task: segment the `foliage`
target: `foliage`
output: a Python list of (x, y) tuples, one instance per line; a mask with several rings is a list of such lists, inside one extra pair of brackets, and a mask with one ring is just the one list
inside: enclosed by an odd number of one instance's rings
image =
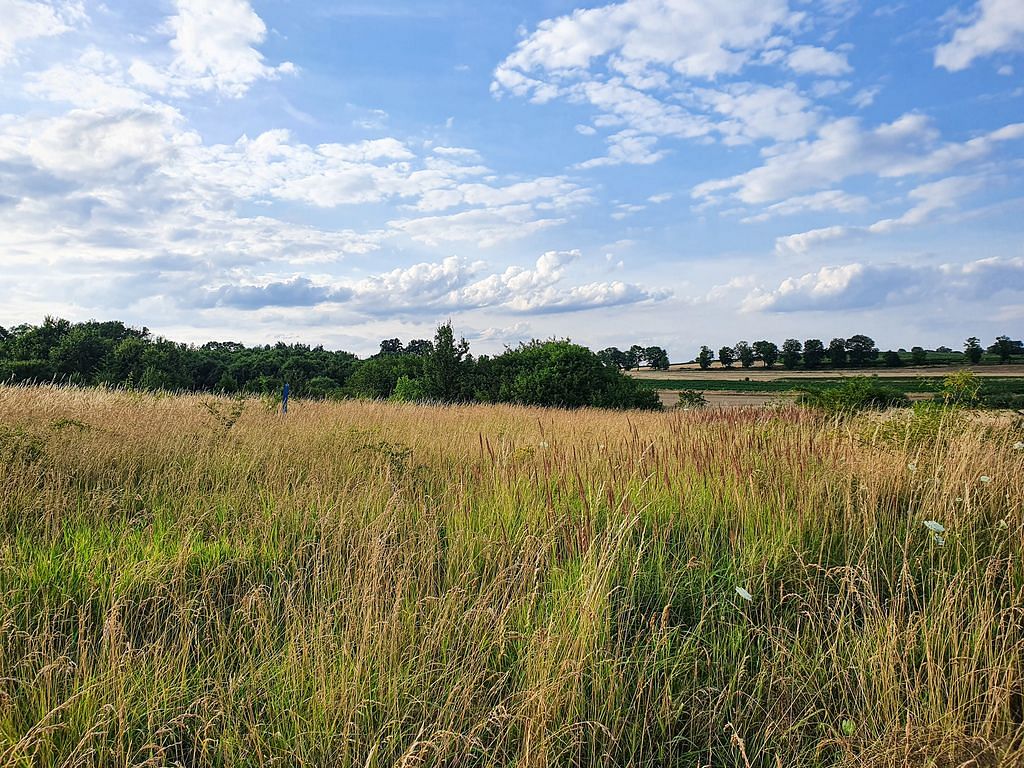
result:
[(788, 339), (783, 343), (782, 350), (782, 361), (785, 368), (791, 370), (797, 367), (801, 360), (801, 354), (802, 346), (800, 341), (796, 339)]
[(734, 347), (736, 359), (738, 360), (743, 368), (748, 368), (752, 367), (756, 357), (754, 350), (747, 341), (738, 341)]
[(850, 365), (854, 367), (862, 367), (878, 358), (879, 351), (875, 344), (874, 340), (867, 336), (860, 334), (853, 336), (846, 340), (846, 345), (847, 358)]
[(807, 369), (814, 369), (820, 367), (826, 355), (826, 349), (820, 339), (809, 339), (804, 342), (803, 351), (804, 364)]
[(833, 368), (838, 368), (846, 367), (847, 359), (847, 348), (845, 339), (837, 337), (831, 340), (826, 353)]
[(736, 358), (733, 347), (728, 346), (724, 346), (719, 349), (718, 358), (722, 366), (726, 368), (731, 368)]
[(714, 354), (712, 350), (706, 346), (702, 346), (696, 359), (699, 366), (702, 370), (709, 370), (714, 360)]
[(883, 362), (886, 367), (899, 367), (903, 366), (903, 361), (900, 355), (897, 351), (889, 350), (883, 354)]
[(769, 341), (762, 340), (753, 343), (753, 350), (757, 358), (763, 362), (765, 368), (773, 368), (779, 357), (779, 349), (777, 345)]
[(978, 338), (972, 336), (967, 339), (964, 346), (964, 351), (970, 363), (976, 365), (981, 361), (984, 351)]
[(702, 392), (695, 390), (678, 390), (678, 399), (675, 407), (687, 410), (707, 407), (708, 403)]
[(799, 400), (802, 404), (834, 414), (843, 413), (852, 413), (865, 410), (881, 410), (892, 408), (910, 406), (909, 398), (897, 388), (883, 384), (877, 377), (855, 377), (846, 380), (839, 386), (823, 389), (802, 388)]

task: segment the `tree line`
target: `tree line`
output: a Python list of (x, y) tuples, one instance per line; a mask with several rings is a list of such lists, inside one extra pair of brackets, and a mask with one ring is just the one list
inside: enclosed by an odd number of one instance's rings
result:
[[(796, 339), (786, 339), (781, 347), (772, 342), (763, 340), (752, 343), (740, 341), (733, 346), (722, 346), (717, 353), (706, 345), (701, 347), (696, 359), (701, 369), (710, 369), (715, 362), (728, 369), (738, 363), (743, 368), (751, 368), (758, 362), (768, 369), (780, 364), (787, 369), (816, 369), (827, 365), (832, 368), (860, 368), (881, 365), (888, 367), (899, 367), (905, 365), (908, 357), (911, 365), (925, 365), (931, 362), (947, 361), (955, 351), (948, 347), (940, 347), (932, 352), (915, 345), (906, 356), (903, 350), (881, 352), (871, 337), (861, 334), (846, 338), (833, 338), (827, 346), (819, 339), (809, 339), (802, 342)], [(968, 363), (977, 364), (981, 362), (986, 352), (1003, 363), (1010, 363), (1014, 357), (1024, 356), (1024, 342), (1001, 335), (986, 349), (977, 337), (970, 337), (965, 341), (962, 356)]]
[(200, 346), (188, 345), (153, 336), (147, 328), (132, 328), (118, 321), (73, 323), (48, 316), (41, 325), (24, 325), (0, 330), (0, 382), (55, 382), (86, 386), (103, 385), (138, 389), (276, 395), (287, 381), (295, 398), (389, 398), (407, 401), (513, 403), (559, 407), (661, 408), (657, 394), (590, 350), (567, 340), (532, 341), (494, 356), (473, 356), (465, 339), (456, 339), (450, 322), (439, 327), (433, 339), (415, 339), (404, 345), (400, 339), (383, 339), (378, 353), (362, 361), (352, 353), (299, 344), (279, 344), (249, 347), (236, 342), (210, 342)]

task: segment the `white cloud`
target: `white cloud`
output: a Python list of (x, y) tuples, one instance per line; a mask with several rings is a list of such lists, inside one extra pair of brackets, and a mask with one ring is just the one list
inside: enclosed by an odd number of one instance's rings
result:
[(793, 141), (804, 137), (815, 127), (818, 121), (811, 102), (792, 86), (781, 87), (744, 83), (726, 87), (720, 90), (701, 89), (696, 92), (701, 100), (725, 119), (715, 124), (715, 130), (724, 135), (726, 144), (738, 144), (753, 140), (766, 139), (777, 141)]
[(540, 86), (520, 79), (537, 72), (564, 75), (589, 68), (596, 59), (607, 57), (609, 70), (629, 73), (633, 79), (655, 67), (665, 67), (684, 76), (708, 79), (738, 72), (760, 45), (771, 36), (776, 28), (794, 24), (796, 18), (784, 0), (733, 0), (727, 3), (711, 3), (694, 0), (628, 0), (598, 8), (576, 11), (570, 15), (543, 21), (496, 70), (495, 80), (499, 88), (528, 92)]
[[(288, 61), (276, 66), (265, 65), (263, 55), (254, 47), (266, 38), (266, 26), (247, 0), (176, 0), (177, 14), (169, 18), (167, 24), (173, 35), (170, 44), (175, 56), (170, 68), (170, 85), (182, 84), (195, 89), (219, 92), (230, 97), (239, 97), (245, 94), (254, 82), (294, 72), (294, 65)], [(150, 85), (159, 85), (159, 80), (151, 79)]]
[(755, 289), (743, 300), (742, 307), (745, 311), (793, 312), (826, 310), (830, 311), (860, 309), (956, 299), (964, 300), (986, 298), (1002, 292), (1018, 293), (1024, 291), (1024, 258), (989, 258), (962, 264), (933, 265), (923, 264), (867, 264), (858, 262), (839, 266), (825, 266), (814, 272), (784, 279), (775, 289), (768, 291)]
[(359, 279), (315, 280), (301, 275), (255, 283), (226, 283), (210, 288), (190, 288), (182, 293), (181, 301), (203, 307), (225, 307), (250, 310), (271, 306), (293, 307), (341, 304), (362, 315), (397, 314), (409, 315), (488, 308), (523, 314), (539, 314), (582, 310), (661, 300), (669, 295), (663, 291), (651, 291), (619, 281), (564, 285), (569, 266), (580, 259), (580, 251), (550, 251), (541, 255), (531, 267), (510, 266), (502, 271), (488, 273), (483, 262), (472, 262), (453, 256), (438, 262), (424, 262)]
[(80, 0), (0, 0), (0, 67), (16, 59), (18, 47), (36, 39), (57, 36), (71, 30), (76, 23), (85, 19), (85, 12)]
[(748, 64), (779, 64), (801, 73), (838, 74), (849, 70), (845, 55), (814, 46), (792, 46), (790, 39), (777, 33), (797, 30), (805, 16), (790, 9), (787, 0), (733, 0), (717, 3), (694, 0), (628, 0), (541, 22), (495, 70), (492, 91), (497, 95), (508, 93), (542, 104), (557, 98), (592, 106), (597, 112), (593, 125), (576, 128), (587, 135), (601, 128), (613, 129), (608, 155), (578, 165), (583, 168), (629, 163), (646, 165), (663, 159), (667, 153), (657, 148), (658, 138), (694, 139), (718, 132), (728, 144), (767, 139), (787, 142), (805, 136), (818, 121), (810, 101), (790, 85), (772, 86), (749, 83), (718, 84), (722, 78), (740, 74)]
[(776, 242), (776, 252), (781, 255), (792, 254), (805, 254), (826, 242), (857, 236), (891, 233), (898, 230), (923, 224), (932, 218), (933, 214), (940, 211), (958, 208), (963, 200), (983, 188), (990, 180), (987, 176), (979, 174), (972, 176), (956, 176), (917, 186), (909, 192), (908, 197), (915, 204), (899, 217), (880, 220), (866, 226), (833, 226), (778, 238)]
[(786, 216), (812, 212), (836, 211), (846, 213), (857, 212), (867, 208), (870, 201), (864, 196), (852, 195), (840, 190), (833, 189), (806, 195), (792, 197), (775, 204), (766, 207), (758, 214), (749, 216), (742, 219), (743, 223), (754, 223), (763, 222), (778, 216)]
[(980, 159), (991, 153), (999, 143), (1024, 137), (1024, 123), (1013, 124), (961, 143), (938, 143), (938, 133), (927, 116), (909, 113), (890, 123), (865, 131), (856, 117), (841, 118), (821, 127), (816, 139), (797, 143), (780, 149), (769, 156), (761, 166), (730, 178), (702, 183), (693, 189), (694, 197), (712, 200), (718, 192), (726, 192), (749, 204), (767, 203), (830, 187), (848, 178), (863, 175), (874, 175), (885, 178), (942, 173), (963, 163)]
[(1024, 4), (1017, 0), (979, 0), (963, 23), (956, 29), (951, 40), (935, 49), (934, 65), (954, 72), (966, 69), (978, 58), (985, 57), (998, 52), (1024, 52)]
[(836, 76), (846, 74), (852, 71), (845, 54), (825, 49), (817, 46), (802, 45), (794, 48), (785, 59), (788, 67), (798, 74), (808, 74), (828, 76)]

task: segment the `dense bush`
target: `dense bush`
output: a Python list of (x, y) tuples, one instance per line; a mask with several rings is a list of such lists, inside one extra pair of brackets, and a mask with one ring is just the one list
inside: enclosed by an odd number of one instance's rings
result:
[(906, 394), (896, 388), (882, 384), (876, 377), (856, 377), (848, 380), (839, 386), (819, 389), (813, 388), (802, 388), (799, 403), (824, 410), (831, 413), (852, 412), (867, 410), (883, 410), (889, 408), (909, 406), (910, 402)]

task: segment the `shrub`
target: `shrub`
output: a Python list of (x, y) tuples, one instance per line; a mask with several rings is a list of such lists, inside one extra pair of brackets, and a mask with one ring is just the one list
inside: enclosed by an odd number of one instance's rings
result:
[(824, 410), (830, 413), (853, 412), (868, 410), (881, 410), (892, 408), (909, 406), (910, 402), (906, 394), (893, 387), (884, 385), (875, 377), (857, 377), (849, 379), (839, 386), (819, 389), (808, 388), (802, 389), (798, 402), (804, 405)]

